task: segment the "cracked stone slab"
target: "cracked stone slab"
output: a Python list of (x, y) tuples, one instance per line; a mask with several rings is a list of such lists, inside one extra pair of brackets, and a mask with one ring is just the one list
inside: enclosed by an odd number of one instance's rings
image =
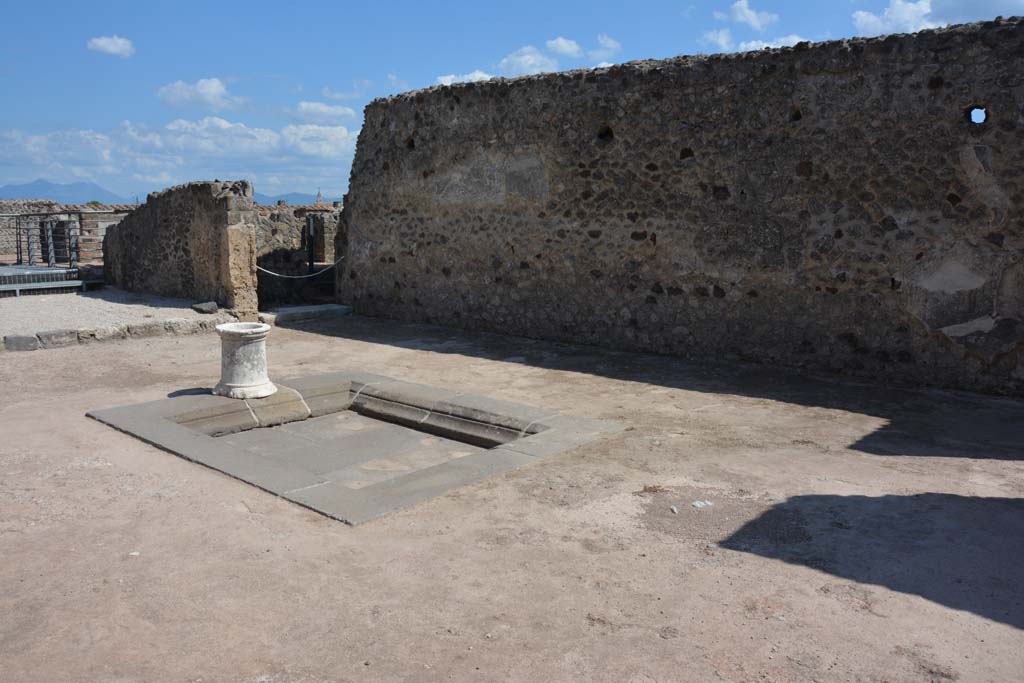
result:
[(329, 373), (278, 381), (279, 392), (264, 399), (240, 400), (191, 391), (159, 401), (91, 411), (87, 415), (162, 449), (224, 473), (330, 517), (351, 524), (361, 523), (595, 440), (622, 429), (617, 423), (558, 414), (546, 409), (356, 371)]

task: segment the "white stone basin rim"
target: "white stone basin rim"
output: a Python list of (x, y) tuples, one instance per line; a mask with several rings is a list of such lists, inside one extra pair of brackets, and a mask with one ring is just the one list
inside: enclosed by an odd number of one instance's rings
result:
[(239, 399), (261, 398), (274, 394), (278, 388), (269, 380), (267, 368), (266, 338), (272, 328), (269, 324), (254, 322), (233, 322), (218, 325), (216, 329), (221, 339), (222, 352), (220, 380), (213, 390), (214, 394)]
[(268, 324), (256, 322), (232, 322), (221, 324), (216, 326), (216, 330), (220, 335), (223, 340), (228, 338), (237, 340), (258, 341), (265, 338), (272, 328)]

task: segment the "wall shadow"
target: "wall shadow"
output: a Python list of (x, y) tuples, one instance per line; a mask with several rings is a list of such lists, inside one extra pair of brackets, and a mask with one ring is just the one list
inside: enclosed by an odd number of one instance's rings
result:
[(431, 325), (353, 316), (340, 319), (301, 323), (294, 327), (307, 332), (410, 349), (505, 361), (534, 367), (591, 374), (622, 381), (637, 382), (684, 390), (755, 397), (806, 406), (843, 410), (887, 419), (887, 424), (848, 446), (865, 454), (1012, 460), (1024, 460), (1024, 400), (994, 397), (948, 390), (905, 388), (803, 374), (793, 369), (739, 362), (725, 362), (604, 349), (596, 347), (461, 330)]
[(792, 564), (808, 566), (842, 578), (918, 596), (948, 607), (1024, 629), (1024, 500), (927, 493), (908, 496), (889, 495), (878, 497), (821, 495), (796, 496), (769, 509), (718, 544), (722, 548), (759, 555)]

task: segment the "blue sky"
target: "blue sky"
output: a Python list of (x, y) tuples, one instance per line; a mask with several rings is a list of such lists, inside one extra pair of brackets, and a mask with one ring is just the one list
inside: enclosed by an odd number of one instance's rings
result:
[(945, 24), (1024, 14), (1024, 0), (734, 0), (630, 2), (387, 2), (52, 2), (13, 2), (4, 12), (4, 40), (0, 42), (0, 184), (27, 182), (40, 177), (59, 182), (88, 180), (130, 197), (189, 180), (246, 177), (267, 195), (295, 191), (339, 195), (345, 190), (364, 105), (373, 98), (445, 82), (580, 68), (639, 59), (754, 49), (772, 45), (911, 31)]

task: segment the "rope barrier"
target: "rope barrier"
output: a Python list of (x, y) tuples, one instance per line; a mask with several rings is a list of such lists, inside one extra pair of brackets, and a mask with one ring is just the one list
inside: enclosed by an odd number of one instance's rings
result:
[(302, 279), (314, 277), (335, 267), (345, 258), (342, 256), (332, 264), (323, 268), (317, 272), (303, 275), (287, 275), (273, 272), (257, 265), (256, 269), (273, 276), (289, 279)]

